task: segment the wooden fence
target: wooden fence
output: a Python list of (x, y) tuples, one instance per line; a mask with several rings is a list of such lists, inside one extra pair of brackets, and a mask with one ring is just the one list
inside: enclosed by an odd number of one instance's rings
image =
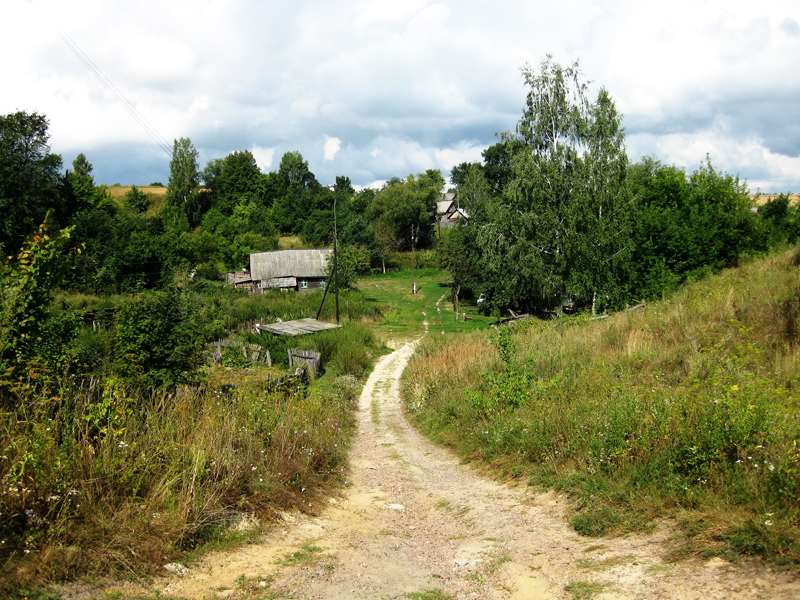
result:
[(314, 373), (318, 372), (321, 368), (321, 353), (296, 349), (288, 349), (289, 364), (290, 368), (299, 365), (306, 365), (309, 372)]
[(216, 363), (220, 360), (224, 348), (235, 348), (240, 349), (244, 357), (255, 363), (265, 363), (271, 367), (272, 361), (269, 351), (256, 344), (246, 344), (240, 341), (224, 339), (220, 339), (210, 344), (209, 349), (213, 354)]

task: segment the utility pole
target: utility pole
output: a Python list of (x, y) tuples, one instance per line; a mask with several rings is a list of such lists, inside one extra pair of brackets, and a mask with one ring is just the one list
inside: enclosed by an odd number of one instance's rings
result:
[(335, 308), (336, 322), (338, 326), (340, 318), (339, 307), (339, 300), (338, 277), (337, 247), (337, 235), (335, 229), (334, 234), (334, 272), (335, 298)]
[(337, 236), (336, 204), (336, 196), (334, 196), (334, 274), (335, 296), (335, 313), (337, 326), (340, 320), (339, 307), (339, 300), (338, 277), (338, 270), (337, 247), (338, 243)]
[(411, 233), (412, 243), (412, 294), (416, 294), (417, 290), (415, 280), (415, 246), (416, 240), (414, 228), (414, 225), (412, 225)]
[[(337, 326), (340, 319), (339, 310), (338, 283), (337, 241), (336, 208), (336, 199), (334, 196), (334, 224), (333, 247), (333, 252), (334, 264), (332, 276), (333, 282), (335, 289), (335, 313)], [(316, 315), (316, 319), (319, 320), (331, 282), (329, 282), (325, 287), (321, 304)]]

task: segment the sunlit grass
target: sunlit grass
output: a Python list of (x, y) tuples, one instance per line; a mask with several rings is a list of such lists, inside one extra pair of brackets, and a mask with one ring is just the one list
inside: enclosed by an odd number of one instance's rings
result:
[(685, 287), (669, 299), (649, 305), (645, 311), (619, 313), (606, 320), (591, 321), (587, 315), (556, 321), (528, 321), (498, 333), (427, 337), (411, 364), (403, 381), (408, 409), (428, 436), (456, 447), (465, 458), (486, 461), (504, 475), (570, 491), (577, 502), (572, 525), (587, 536), (648, 529), (658, 516), (703, 514), (702, 520), (681, 518), (692, 544), (707, 551), (758, 554), (779, 561), (799, 561), (798, 523), (800, 488), (800, 406), (797, 399), (800, 308), (800, 271), (793, 253), (743, 263), (740, 267)]

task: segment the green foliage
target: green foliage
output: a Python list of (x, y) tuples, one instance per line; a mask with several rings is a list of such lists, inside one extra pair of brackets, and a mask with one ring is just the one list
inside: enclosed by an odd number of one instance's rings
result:
[(779, 247), (783, 245), (795, 245), (800, 237), (800, 211), (797, 205), (793, 206), (790, 202), (788, 194), (781, 194), (758, 208), (758, 216), (768, 229), (769, 243), (770, 247)]
[(361, 378), (367, 373), (371, 366), (373, 359), (382, 352), (383, 348), (378, 342), (373, 332), (368, 328), (360, 325), (350, 324), (338, 329), (328, 330), (309, 336), (294, 341), (294, 346), (303, 349), (316, 351), (322, 353), (323, 368), (328, 372), (336, 376), (343, 375)]
[(197, 161), (198, 153), (189, 138), (182, 138), (174, 140), (173, 153), (170, 163), (170, 175), (168, 183), (167, 204), (174, 206), (184, 208), (189, 200), (199, 190), (200, 176)]
[(438, 589), (430, 589), (422, 592), (411, 592), (406, 594), (407, 598), (419, 600), (452, 600), (452, 597), (446, 594)]
[[(4, 596), (27, 586), (89, 574), (100, 575), (116, 571), (149, 573), (212, 537), (212, 532), (229, 528), (243, 512), (264, 520), (283, 510), (313, 510), (326, 486), (342, 485), (348, 444), (353, 428), (354, 392), (347, 378), (334, 378), (312, 385), (308, 393), (289, 395), (268, 392), (262, 373), (257, 377), (222, 369), (211, 373), (208, 386), (201, 389), (182, 388), (176, 395), (130, 389), (113, 380), (63, 387), (57, 396), (42, 400), (41, 410), (18, 420), (11, 412), (0, 413), (0, 514), (0, 591)], [(233, 394), (221, 393), (221, 385), (235, 380), (237, 388)]]
[(577, 64), (564, 68), (547, 57), (536, 72), (528, 66), (522, 71), (529, 89), (526, 108), (517, 128), (518, 136), (507, 136), (506, 146), (497, 153), (499, 158), (510, 159), (512, 179), (497, 197), (496, 183), (508, 180), (507, 174), (492, 175), (497, 178), (490, 185), (482, 169), (474, 167), (465, 175), (462, 204), (470, 216), (467, 227), (474, 244), (477, 264), (492, 303), (501, 308), (510, 305), (539, 309), (557, 307), (565, 294), (594, 299), (599, 297), (612, 305), (619, 302), (616, 291), (630, 247), (629, 238), (630, 204), (625, 183), (627, 161), (621, 119), (607, 91), (601, 88), (595, 101), (589, 102), (586, 85)]
[[(45, 335), (55, 333), (52, 329), (47, 333), (48, 308), (52, 299), (52, 288), (59, 280), (63, 248), (70, 236), (69, 230), (63, 230), (53, 239), (48, 234), (45, 222), (29, 242), (25, 244), (16, 257), (6, 257), (0, 265), (0, 359), (4, 373), (0, 371), (0, 381), (4, 387), (12, 380), (21, 378), (24, 370), (31, 370), (26, 363), (37, 357)], [(49, 345), (55, 342), (55, 337), (45, 343), (49, 346), (49, 352), (58, 355), (60, 350)]]
[(124, 197), (124, 203), (130, 210), (138, 214), (144, 213), (150, 207), (150, 197), (135, 185), (134, 184)]
[(349, 288), (353, 287), (360, 276), (369, 271), (370, 265), (370, 257), (369, 252), (366, 248), (350, 245), (342, 245), (337, 248), (336, 275), (334, 278), (334, 266), (333, 255), (331, 254), (325, 268), (326, 278), (329, 286), (334, 286), (337, 282), (340, 289)]
[(62, 203), (59, 186), (62, 163), (61, 156), (50, 153), (47, 117), (34, 113), (23, 112), (0, 116), (0, 245), (6, 254), (16, 251), (36, 226), (44, 221), (49, 211), (53, 211), (49, 222), (60, 228), (67, 227), (72, 216), (73, 203)]
[(631, 191), (637, 197), (637, 217), (633, 226), (633, 248), (629, 288), (631, 298), (654, 298), (677, 287), (691, 276), (706, 271), (714, 272), (734, 264), (740, 255), (766, 249), (767, 240), (756, 215), (752, 213), (746, 188), (737, 178), (716, 172), (709, 160), (690, 176), (674, 166), (664, 166), (653, 159), (647, 158), (630, 168)]
[(589, 600), (602, 593), (606, 590), (607, 586), (603, 584), (591, 582), (577, 581), (568, 584), (564, 586), (565, 591), (570, 592), (572, 596), (573, 600)]
[(444, 181), (439, 171), (430, 170), (417, 176), (409, 175), (404, 181), (394, 180), (387, 183), (382, 190), (375, 195), (367, 209), (367, 217), (376, 224), (376, 233), (380, 230), (387, 241), (387, 249), (393, 245), (398, 249), (411, 249), (413, 241), (418, 249), (431, 246), (434, 236), (434, 219), (436, 206)]
[(115, 318), (114, 339), (115, 371), (132, 384), (155, 387), (187, 382), (202, 362), (202, 350), (205, 340), (199, 334), (194, 303), (176, 291), (154, 291), (141, 293), (122, 303)]

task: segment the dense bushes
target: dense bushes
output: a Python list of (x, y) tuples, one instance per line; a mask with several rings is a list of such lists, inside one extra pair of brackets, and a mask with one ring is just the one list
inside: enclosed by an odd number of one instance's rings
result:
[(626, 286), (631, 300), (659, 298), (662, 293), (672, 291), (693, 275), (712, 272), (734, 265), (740, 256), (766, 250), (768, 241), (767, 229), (752, 209), (745, 185), (730, 175), (717, 173), (709, 162), (690, 175), (674, 166), (665, 166), (652, 159), (645, 159), (630, 168), (630, 186), (637, 206), (636, 217), (632, 224), (630, 269)]

